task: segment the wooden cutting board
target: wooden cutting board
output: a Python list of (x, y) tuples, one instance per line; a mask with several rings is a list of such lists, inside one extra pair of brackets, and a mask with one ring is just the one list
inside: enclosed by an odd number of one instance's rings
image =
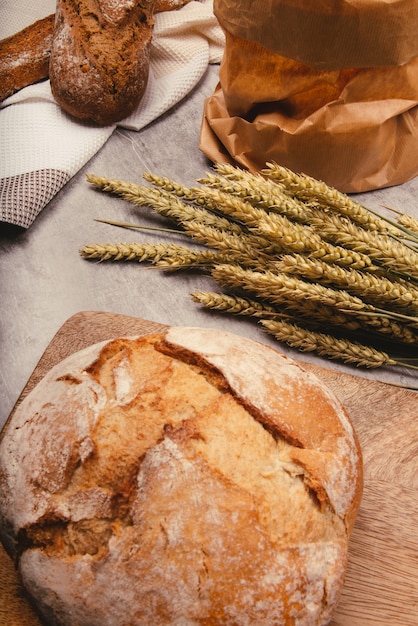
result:
[[(363, 451), (365, 475), (365, 485), (362, 503), (350, 543), (349, 563), (342, 598), (330, 626), (418, 626), (418, 393), (401, 389), (385, 384), (366, 380), (330, 369), (304, 364), (302, 365), (324, 380), (345, 405), (355, 425)], [(53, 365), (68, 355), (93, 343), (121, 335), (139, 335), (161, 330), (164, 326), (146, 320), (100, 312), (81, 312), (68, 320), (57, 333), (46, 350), (19, 398), (18, 404)], [(41, 626), (39, 621), (25, 597), (12, 563), (7, 555), (0, 550), (0, 625), (15, 626)]]

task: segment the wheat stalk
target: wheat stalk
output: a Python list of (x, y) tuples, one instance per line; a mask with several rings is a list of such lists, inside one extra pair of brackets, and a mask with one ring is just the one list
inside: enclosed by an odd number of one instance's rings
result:
[(414, 233), (418, 234), (418, 220), (409, 215), (403, 214), (402, 214), (398, 217), (398, 221), (401, 225), (406, 227), (406, 228)]
[(329, 186), (325, 183), (304, 174), (297, 174), (286, 168), (275, 163), (267, 163), (267, 168), (262, 171), (264, 174), (281, 183), (294, 195), (299, 198), (311, 200), (312, 199), (317, 203), (321, 203), (330, 208), (338, 211), (363, 227), (371, 231), (376, 231), (384, 233), (391, 233), (397, 237), (401, 234), (399, 230), (392, 227), (383, 219), (374, 215), (364, 207), (358, 203), (354, 201), (348, 196)]
[(340, 244), (358, 252), (366, 253), (374, 262), (386, 268), (390, 271), (402, 274), (418, 280), (418, 253), (411, 250), (392, 238), (384, 234), (376, 234), (360, 228), (350, 221), (335, 215), (329, 216), (325, 222), (321, 212), (313, 211), (311, 223), (320, 235), (335, 244)]
[(295, 324), (282, 320), (261, 320), (260, 322), (265, 329), (277, 339), (289, 345), (302, 351), (313, 352), (331, 359), (345, 362), (368, 368), (376, 368), (386, 365), (396, 365), (399, 363), (391, 358), (387, 353), (362, 344), (344, 339), (336, 339), (335, 337), (322, 333), (307, 330)]
[(194, 301), (203, 305), (207, 308), (232, 314), (259, 317), (274, 317), (283, 316), (288, 317), (286, 314), (280, 313), (273, 308), (265, 304), (260, 303), (254, 300), (227, 294), (222, 294), (214, 292), (199, 291), (191, 294)]
[(173, 220), (182, 225), (188, 222), (195, 221), (199, 221), (209, 226), (215, 226), (239, 235), (243, 231), (238, 224), (234, 224), (229, 220), (215, 215), (209, 211), (186, 204), (174, 195), (159, 189), (154, 189), (150, 187), (128, 183), (115, 179), (110, 179), (88, 175), (87, 178), (89, 182), (99, 189), (119, 196), (125, 200), (139, 207), (150, 206), (158, 213)]
[(261, 208), (284, 215), (290, 219), (305, 224), (309, 222), (309, 211), (305, 205), (295, 199), (290, 197), (276, 184), (259, 176), (249, 175), (245, 178), (239, 175), (235, 178), (223, 176), (218, 176), (208, 173), (206, 177), (198, 180), (199, 183), (209, 187), (215, 188), (226, 193), (237, 196), (253, 205), (254, 207)]
[(93, 244), (82, 247), (79, 252), (82, 257), (88, 259), (102, 261), (134, 261), (139, 262), (148, 261), (157, 262), (170, 255), (172, 258), (181, 257), (189, 253), (189, 248), (174, 244), (151, 244), (147, 243), (143, 244), (133, 243), (109, 243), (107, 244)]
[(411, 285), (409, 286), (389, 280), (388, 278), (352, 269), (348, 269), (324, 262), (318, 259), (314, 259), (301, 255), (283, 255), (276, 265), (279, 271), (296, 275), (302, 276), (306, 279), (328, 284), (345, 289), (367, 301), (376, 304), (388, 303), (403, 307), (418, 307), (418, 290)]
[(214, 268), (212, 272), (213, 278), (224, 285), (234, 288), (242, 288), (254, 293), (260, 297), (272, 302), (282, 302), (284, 297), (288, 300), (318, 302), (345, 311), (374, 311), (373, 307), (363, 302), (360, 298), (353, 296), (342, 290), (337, 290), (317, 284), (306, 282), (283, 273), (259, 272), (243, 268), (235, 264), (224, 264)]

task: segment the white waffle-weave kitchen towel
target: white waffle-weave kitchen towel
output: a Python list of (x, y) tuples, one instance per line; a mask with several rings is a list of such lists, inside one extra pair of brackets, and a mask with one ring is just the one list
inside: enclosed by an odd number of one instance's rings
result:
[[(0, 228), (2, 222), (28, 228), (42, 209), (62, 187), (105, 143), (117, 126), (137, 130), (142, 129), (183, 99), (201, 79), (210, 63), (219, 63), (223, 54), (224, 36), (213, 14), (213, 0), (193, 0), (180, 9), (156, 14), (150, 58), (150, 72), (147, 88), (137, 111), (117, 125), (101, 128), (69, 118), (54, 101), (48, 80), (26, 87), (0, 104)], [(56, 0), (35, 0), (31, 3), (21, 0), (2, 0), (0, 40), (15, 33), (29, 24), (54, 12)]]

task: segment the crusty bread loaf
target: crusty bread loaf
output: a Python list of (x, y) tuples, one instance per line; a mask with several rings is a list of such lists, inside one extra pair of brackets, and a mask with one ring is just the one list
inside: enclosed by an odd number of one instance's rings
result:
[(50, 15), (43, 19), (39, 20), (12, 36), (0, 41), (0, 102), (26, 86), (47, 78), (49, 74), (49, 61), (53, 35), (54, 15)]
[(362, 486), (361, 454), (355, 433), (344, 408), (318, 379), (273, 348), (219, 330), (173, 327), (162, 333), (138, 338), (120, 338), (89, 347), (55, 366), (21, 404), (5, 429), (0, 446), (0, 538), (16, 562), (26, 588), (46, 624), (70, 626), (250, 625), (326, 625), (339, 599), (347, 560), (348, 540), (360, 502)]
[(153, 0), (121, 0), (117, 2), (110, 0), (58, 0), (50, 61), (49, 75), (54, 98), (65, 111), (74, 117), (92, 121), (101, 126), (112, 124), (130, 115), (139, 104), (147, 84), (149, 69), (149, 50), (153, 29)]

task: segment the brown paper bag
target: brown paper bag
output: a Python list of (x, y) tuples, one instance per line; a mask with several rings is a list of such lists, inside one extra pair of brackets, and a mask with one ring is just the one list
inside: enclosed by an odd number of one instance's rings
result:
[[(302, 171), (346, 192), (359, 192), (399, 184), (418, 175), (418, 54), (406, 63), (371, 67), (347, 67), (345, 58), (341, 68), (319, 69), (278, 53), (253, 40), (261, 33), (255, 14), (248, 20), (244, 10), (244, 18), (235, 22), (235, 30), (245, 31), (248, 38), (243, 39), (225, 30), (226, 42), (220, 73), (220, 82), (212, 96), (205, 102), (200, 148), (212, 161), (236, 163), (253, 171), (261, 169), (267, 161), (276, 161), (296, 171)], [(229, 25), (239, 7), (257, 4), (242, 0), (215, 0), (215, 9)], [(307, 47), (300, 42), (299, 49), (304, 59), (312, 53), (312, 43)], [(401, 59), (394, 56), (396, 48), (389, 48), (385, 58), (392, 52), (392, 61)], [(410, 45), (408, 51), (403, 46), (403, 55), (410, 56), (415, 49)], [(267, 2), (270, 7), (284, 2)], [(298, 0), (295, 5), (311, 4)], [(375, 9), (383, 4), (373, 2)], [(364, 6), (371, 3), (363, 0)], [(242, 21), (245, 27), (238, 28)]]
[(316, 69), (337, 69), (357, 67), (372, 67), (403, 64), (418, 56), (418, 0), (258, 0), (214, 0), (214, 12), (223, 28), (239, 38), (255, 42), (280, 55), (297, 60)]

